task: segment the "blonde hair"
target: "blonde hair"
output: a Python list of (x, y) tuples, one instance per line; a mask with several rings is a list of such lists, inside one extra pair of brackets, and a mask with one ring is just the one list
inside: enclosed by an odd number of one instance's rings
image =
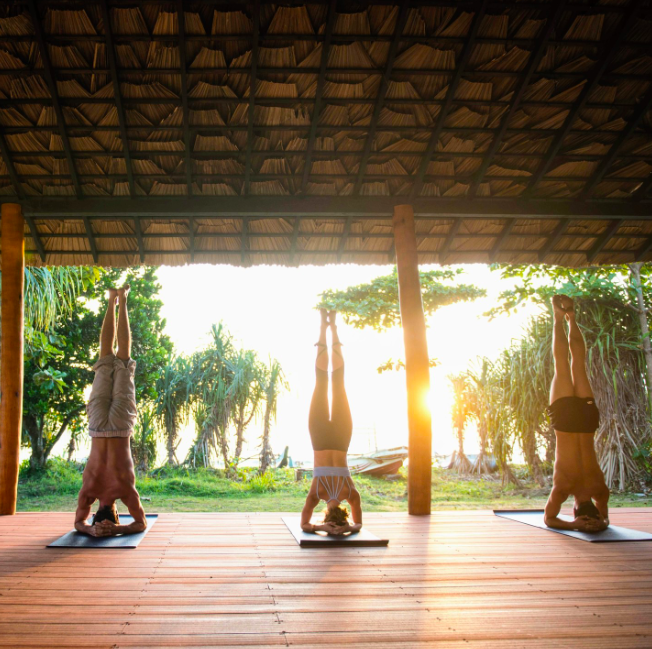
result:
[(337, 505), (336, 507), (330, 508), (326, 507), (323, 511), (324, 517), (324, 523), (330, 523), (339, 526), (345, 525), (348, 523), (349, 511), (344, 505)]

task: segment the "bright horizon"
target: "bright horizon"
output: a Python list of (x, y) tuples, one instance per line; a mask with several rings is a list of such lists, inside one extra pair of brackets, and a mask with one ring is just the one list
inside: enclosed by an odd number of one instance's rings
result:
[[(165, 329), (174, 344), (176, 353), (189, 354), (209, 342), (210, 326), (221, 321), (240, 347), (255, 350), (263, 362), (272, 357), (279, 360), (290, 388), (279, 396), (277, 420), (272, 428), (272, 448), (277, 455), (289, 444), (292, 460), (312, 462), (312, 451), (307, 427), (308, 413), (314, 382), (315, 343), (318, 337), (319, 315), (315, 309), (320, 293), (328, 289), (342, 289), (391, 273), (393, 266), (363, 266), (350, 264), (291, 268), (276, 266), (235, 267), (222, 265), (162, 266), (157, 270)], [(486, 288), (487, 297), (443, 307), (427, 319), (429, 355), (441, 363), (431, 370), (431, 404), (433, 427), (433, 452), (447, 455), (458, 446), (451, 425), (452, 395), (447, 376), (464, 370), (479, 356), (494, 358), (521, 333), (523, 324), (536, 308), (529, 306), (510, 316), (500, 316), (491, 321), (483, 315), (494, 304), (499, 293), (510, 285), (484, 264), (461, 266), (465, 272), (458, 281)], [(337, 322), (346, 364), (346, 383), (354, 425), (351, 454), (407, 445), (405, 371), (389, 371), (379, 375), (376, 368), (389, 359), (403, 358), (403, 333), (400, 327), (381, 333), (346, 325), (340, 316)], [(254, 421), (247, 431), (244, 457), (258, 457), (261, 422)], [(194, 441), (193, 426), (184, 427), (177, 455), (181, 461)], [(465, 450), (470, 453), (478, 452), (477, 438), (471, 425), (465, 437)], [(64, 454), (69, 439), (66, 435), (53, 450), (53, 455)], [(78, 457), (85, 458), (90, 447), (88, 440), (81, 439)], [(164, 461), (163, 443), (157, 463)], [(434, 264), (420, 268), (424, 270), (440, 268)]]

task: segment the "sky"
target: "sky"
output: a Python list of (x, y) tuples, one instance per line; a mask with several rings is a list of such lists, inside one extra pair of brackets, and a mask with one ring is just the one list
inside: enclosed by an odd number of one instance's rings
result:
[[(287, 443), (294, 461), (311, 461), (312, 454), (307, 426), (309, 404), (314, 384), (314, 358), (319, 326), (319, 313), (314, 308), (325, 289), (343, 289), (391, 272), (392, 266), (365, 266), (349, 265), (290, 268), (267, 266), (244, 268), (226, 266), (194, 265), (181, 267), (161, 267), (158, 271), (166, 330), (179, 352), (189, 353), (206, 344), (211, 325), (221, 321), (242, 347), (255, 350), (261, 359), (277, 358), (282, 367), (290, 389), (279, 396), (277, 420), (273, 428), (272, 443), (275, 453), (281, 453)], [(431, 370), (431, 406), (433, 418), (433, 451), (443, 454), (449, 454), (457, 445), (450, 422), (452, 398), (447, 376), (464, 370), (480, 356), (494, 357), (520, 334), (523, 324), (533, 310), (527, 308), (512, 316), (502, 316), (491, 321), (483, 315), (495, 303), (498, 293), (509, 285), (486, 265), (464, 265), (465, 274), (459, 280), (486, 288), (488, 297), (443, 307), (427, 320), (429, 355), (439, 361), (439, 366)], [(407, 441), (405, 371), (378, 373), (377, 367), (389, 359), (403, 358), (403, 336), (400, 328), (380, 333), (367, 329), (355, 329), (340, 320), (338, 327), (346, 363), (346, 382), (354, 425), (350, 454), (361, 453), (404, 445)], [(244, 457), (257, 456), (261, 425), (255, 421), (248, 432)], [(186, 430), (177, 455), (182, 458), (192, 443), (193, 430)], [(468, 453), (477, 451), (476, 435), (469, 431), (465, 446)]]

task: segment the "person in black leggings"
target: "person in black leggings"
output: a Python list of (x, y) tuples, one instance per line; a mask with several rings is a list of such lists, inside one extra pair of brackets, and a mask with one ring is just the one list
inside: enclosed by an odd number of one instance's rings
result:
[[(301, 517), (301, 527), (306, 532), (324, 531), (334, 535), (358, 532), (362, 526), (362, 513), (360, 496), (353, 483), (347, 461), (347, 454), (352, 434), (352, 419), (344, 382), (344, 363), (336, 323), (336, 312), (322, 309), (320, 333), (315, 366), (316, 382), (310, 408), (309, 428), (314, 454), (314, 469), (312, 482)], [(328, 391), (329, 381), (328, 374), (329, 358), (326, 335), (329, 326), (332, 334), (332, 406), (329, 412)], [(311, 523), (312, 513), (321, 500), (326, 502), (323, 523), (315, 525)], [(349, 523), (349, 512), (341, 503), (345, 500), (350, 504), (353, 524)]]

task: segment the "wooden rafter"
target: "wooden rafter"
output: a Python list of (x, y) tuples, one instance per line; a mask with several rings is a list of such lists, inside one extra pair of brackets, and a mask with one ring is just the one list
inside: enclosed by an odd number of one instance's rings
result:
[(537, 70), (549, 45), (549, 41), (564, 10), (567, 0), (557, 0), (551, 11), (545, 26), (534, 49), (530, 54), (527, 65), (514, 89), (510, 106), (503, 117), (489, 149), (484, 155), (482, 163), (470, 188), (471, 196), (475, 196), (479, 185), (483, 182), (487, 170), (498, 151), (507, 130), (509, 124), (519, 108), (523, 97), (529, 85), (533, 75)]
[(551, 253), (557, 244), (565, 234), (571, 223), (571, 219), (564, 219), (559, 222), (538, 253), (539, 262), (543, 263), (547, 255)]
[(297, 244), (301, 219), (298, 215), (294, 219), (293, 230), (290, 249), (290, 263), (293, 264), (295, 263), (295, 258), (297, 250)]
[(181, 93), (183, 117), (183, 129), (185, 156), (185, 164), (187, 191), (189, 197), (193, 195), (192, 163), (190, 147), (191, 146), (190, 129), (190, 120), (188, 102), (188, 83), (186, 53), (186, 39), (185, 16), (183, 0), (178, 0), (177, 7), (179, 38), (179, 46), (181, 77)]
[(245, 196), (250, 195), (250, 185), (254, 131), (255, 96), (256, 92), (257, 70), (259, 44), (260, 36), (260, 0), (255, 0), (253, 7), (253, 23), (249, 95), (246, 155), (245, 168), (244, 191)]
[(241, 249), (240, 251), (241, 263), (243, 266), (247, 265), (248, 258), (247, 257), (247, 252), (249, 248), (249, 223), (250, 217), (246, 216), (242, 216), (241, 235)]
[(36, 247), (39, 256), (42, 262), (46, 262), (46, 253), (41, 239), (39, 235), (38, 230), (35, 223), (33, 218), (29, 216), (23, 216), (28, 225), (30, 231), (30, 235)]
[(411, 198), (419, 195), (423, 184), (423, 180), (432, 157), (436, 149), (440, 136), (454, 99), (459, 84), (463, 77), (468, 61), (473, 50), (478, 30), (487, 9), (488, 0), (481, 0), (476, 2), (474, 16), (459, 59), (456, 63), (454, 75), (449, 85), (444, 102), (439, 112), (438, 117), (427, 147), (414, 180), (410, 194)]
[(140, 218), (134, 218), (134, 230), (136, 234), (140, 262), (142, 265), (145, 261), (145, 251), (143, 239), (141, 220)]
[(57, 125), (66, 155), (69, 171), (77, 198), (82, 198), (82, 191), (80, 183), (71, 153), (71, 148), (67, 132), (65, 120), (60, 102), (58, 96), (58, 92), (49, 55), (45, 41), (43, 29), (37, 6), (35, 0), (28, 0), (28, 6), (34, 30), (34, 34), (39, 53), (43, 64), (43, 76), (47, 84), (51, 96), (53, 109), (54, 109), (57, 121)]
[(617, 33), (608, 47), (604, 47), (600, 59), (593, 67), (578, 97), (570, 109), (562, 126), (558, 131), (547, 151), (546, 156), (528, 182), (525, 194), (530, 196), (537, 185), (544, 177), (550, 168), (571, 128), (579, 114), (586, 106), (589, 98), (597, 87), (601, 78), (609, 66), (620, 51), (621, 44), (634, 24), (642, 8), (642, 3), (637, 0), (630, 0), (628, 7), (628, 12), (624, 15)]
[(98, 263), (98, 252), (97, 248), (94, 234), (92, 229), (92, 225), (89, 217), (85, 216), (82, 219), (84, 224), (86, 235), (89, 245), (91, 253), (94, 263)]
[(489, 262), (492, 263), (496, 260), (498, 255), (501, 251), (502, 246), (506, 240), (510, 235), (513, 228), (516, 222), (516, 218), (512, 218), (507, 220), (502, 230), (497, 237), (497, 239), (489, 254)]
[(122, 152), (124, 157), (130, 195), (133, 199), (135, 195), (135, 182), (126, 126), (126, 117), (118, 75), (110, 13), (107, 0), (102, 0), (100, 7), (101, 7), (103, 21), (106, 41), (106, 51), (109, 64), (110, 74), (114, 91), (114, 97), (119, 123), (119, 131), (123, 146)]
[(437, 251), (440, 264), (444, 264), (454, 240), (458, 233), (462, 223), (462, 219), (457, 217), (453, 222), (449, 231), (440, 250)]
[(635, 253), (634, 258), (635, 261), (643, 261), (646, 256), (652, 251), (652, 235), (645, 242)]
[(599, 235), (594, 245), (586, 254), (586, 256), (588, 263), (592, 263), (596, 258), (604, 249), (609, 241), (610, 241), (623, 222), (616, 220), (612, 220), (607, 226), (602, 234)]
[(310, 174), (314, 146), (317, 136), (317, 127), (322, 111), (323, 97), (323, 93), (325, 85), (328, 60), (330, 52), (332, 36), (336, 18), (336, 12), (337, 0), (330, 0), (327, 16), (321, 55), (319, 74), (315, 94), (315, 101), (306, 151), (301, 187), (301, 194), (305, 194), (307, 189), (307, 185)]
[(652, 85), (649, 90), (635, 109), (627, 121), (627, 125), (620, 133), (617, 139), (611, 146), (607, 155), (603, 157), (594, 174), (586, 184), (581, 195), (582, 198), (588, 198), (593, 192), (598, 184), (603, 180), (604, 176), (618, 156), (619, 151), (622, 147), (629, 139), (638, 127), (648, 111), (652, 108)]
[(188, 222), (189, 240), (190, 257), (191, 263), (195, 261), (195, 228), (194, 219), (191, 215)]
[(339, 264), (345, 251), (347, 242), (349, 238), (353, 217), (352, 216), (348, 216), (345, 222), (342, 234), (340, 238), (338, 246), (337, 259)]
[(376, 97), (370, 125), (366, 138), (359, 167), (358, 175), (353, 190), (353, 195), (359, 195), (375, 138), (379, 118), (385, 103), (385, 96), (390, 82), (395, 60), (409, 13), (409, 3), (402, 2), (398, 13), (394, 35), (391, 42), (385, 66), (385, 70), (380, 82)]
[(650, 173), (647, 178), (643, 181), (637, 190), (633, 193), (633, 198), (638, 201), (642, 200), (647, 197), (649, 192), (652, 187), (652, 173)]

